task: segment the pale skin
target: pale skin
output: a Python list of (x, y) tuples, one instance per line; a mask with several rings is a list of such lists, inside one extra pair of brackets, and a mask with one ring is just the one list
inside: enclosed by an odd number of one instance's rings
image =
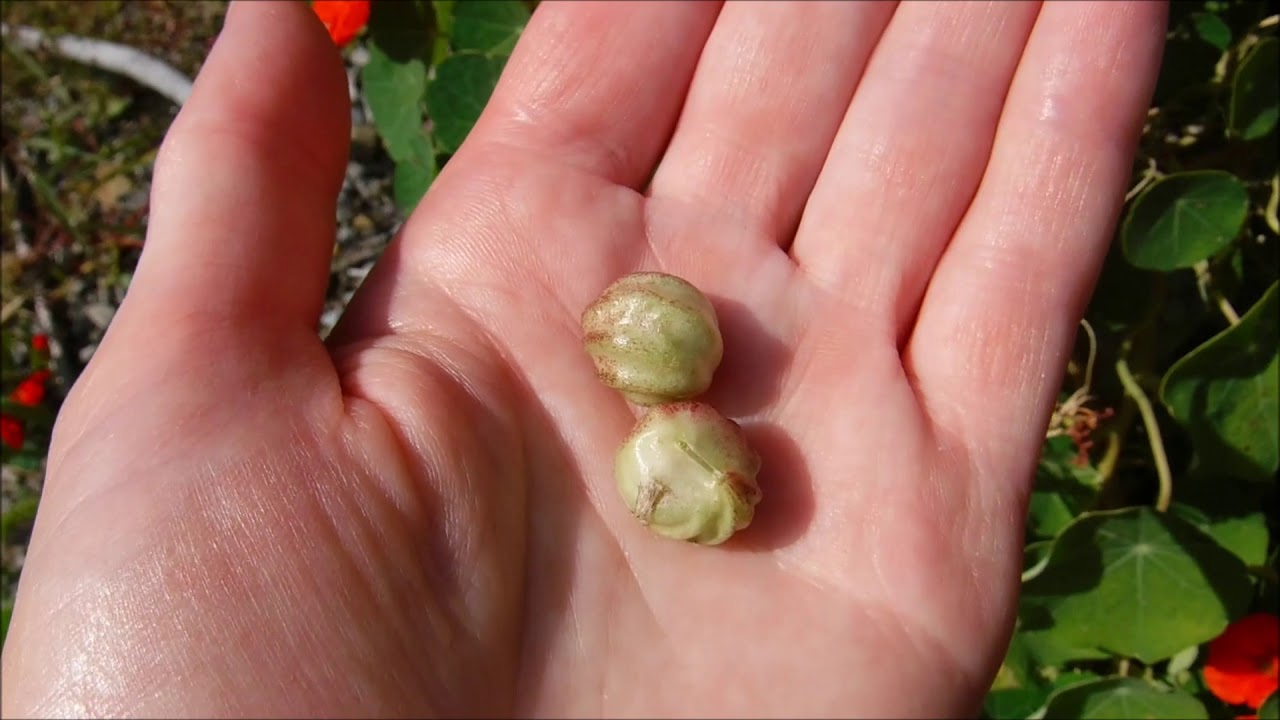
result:
[[(1001, 659), (1016, 610), (1023, 516), (1035, 460), (1088, 296), (1120, 210), (1163, 42), (1163, 2), (874, 4), (546, 3), (533, 16), (481, 121), (377, 265), (327, 342), (315, 334), (332, 249), (334, 205), (348, 153), (349, 109), (339, 56), (304, 4), (238, 3), (158, 156), (146, 247), (127, 299), (58, 417), (45, 489), (3, 657), (3, 716), (163, 715), (178, 716), (958, 716), (974, 712)], [(580, 343), (579, 314), (609, 282), (632, 270), (662, 270), (690, 279), (714, 301), (724, 329), (725, 356), (708, 399), (746, 427), (764, 461), (756, 523), (721, 547), (707, 548), (655, 537), (626, 512), (610, 478), (614, 451), (636, 419), (625, 400), (596, 381)]]

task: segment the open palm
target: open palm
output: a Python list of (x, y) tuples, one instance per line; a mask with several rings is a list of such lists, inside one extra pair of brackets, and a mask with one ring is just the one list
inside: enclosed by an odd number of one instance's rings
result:
[[(4, 657), (4, 714), (493, 715), (947, 715), (973, 711), (999, 661), (1013, 620), (1028, 481), (1074, 331), (1114, 224), (1163, 39), (1163, 4), (758, 3), (544, 4), (537, 10), (480, 122), (370, 276), (326, 344), (314, 337), (330, 252), (334, 200), (346, 158), (346, 98), (337, 57), (304, 5), (237, 4), (158, 161), (148, 245), (124, 307), (60, 416), (43, 500)], [(744, 426), (764, 461), (756, 522), (723, 546), (703, 547), (655, 537), (629, 516), (612, 485), (613, 452), (636, 418), (621, 396), (598, 383), (580, 343), (579, 314), (611, 280), (636, 269), (660, 269), (690, 279), (717, 305), (727, 351), (707, 399)]]

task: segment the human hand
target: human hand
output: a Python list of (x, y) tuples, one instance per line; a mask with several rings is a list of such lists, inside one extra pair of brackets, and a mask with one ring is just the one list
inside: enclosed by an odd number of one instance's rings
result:
[[(238, 3), (158, 158), (147, 245), (126, 301), (58, 419), (46, 485), (3, 658), (3, 715), (725, 715), (955, 715), (974, 712), (1000, 660), (1014, 617), (1029, 480), (1078, 321), (1114, 227), (1163, 42), (1164, 3), (854, 3), (630, 4), (545, 3), (536, 11), (483, 117), (369, 277), (327, 343), (316, 338), (349, 133), (345, 84), (337, 55), (304, 4)], [(578, 315), (609, 281), (638, 268), (671, 271), (702, 287), (719, 309), (727, 353), (708, 398), (744, 425), (764, 460), (756, 522), (724, 545), (709, 548), (657, 538), (630, 517), (613, 488), (612, 457), (635, 417), (618, 394), (597, 382), (579, 340)]]

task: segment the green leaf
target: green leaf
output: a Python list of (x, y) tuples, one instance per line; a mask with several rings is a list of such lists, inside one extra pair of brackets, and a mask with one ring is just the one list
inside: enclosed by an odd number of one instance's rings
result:
[(1248, 196), (1242, 183), (1231, 173), (1218, 170), (1202, 170), (1169, 175), (1153, 183), (1135, 199), (1121, 229), (1121, 242), (1126, 257), (1134, 266), (1148, 270), (1167, 271), (1189, 267), (1227, 247), (1239, 233), (1248, 212)]
[(1023, 571), (1025, 572), (1037, 566), (1043, 561), (1047, 561), (1048, 554), (1052, 547), (1052, 539), (1048, 540), (1041, 540), (1027, 543), (1024, 547), (1023, 562)]
[(1192, 645), (1180, 651), (1172, 656), (1168, 662), (1166, 668), (1166, 674), (1171, 677), (1177, 676), (1179, 674), (1188, 671), (1199, 656), (1200, 645)]
[(1069, 671), (1059, 673), (1052, 679), (1051, 688), (1054, 691), (1081, 684), (1094, 681), (1101, 677), (1097, 674), (1089, 671), (1081, 670), (1067, 670)]
[(1052, 625), (1052, 618), (1046, 609), (1038, 604), (1035, 599), (1023, 593), (1020, 602), (1019, 615), (1025, 621), (1018, 634), (1027, 652), (1039, 667), (1058, 667), (1068, 662), (1108, 659), (1110, 655), (1092, 646), (1076, 644), (1069, 638), (1065, 637), (1067, 628)]
[(1257, 716), (1258, 720), (1280, 720), (1280, 692), (1273, 692), (1262, 704), (1258, 709)]
[(11, 599), (6, 599), (0, 606), (0, 647), (2, 647), (8, 631), (13, 610), (13, 603)]
[(1234, 554), (1247, 566), (1258, 566), (1265, 563), (1269, 537), (1265, 515), (1260, 512), (1254, 512), (1239, 516), (1213, 517), (1202, 509), (1176, 502), (1169, 508), (1180, 517), (1186, 520), (1211, 537), (1221, 546)]
[(1132, 718), (1194, 720), (1209, 717), (1205, 707), (1195, 698), (1181, 691), (1159, 686), (1138, 678), (1114, 677), (1074, 685), (1055, 692), (1046, 705), (1045, 718), (1076, 718), (1092, 720), (1128, 720)]
[(1080, 510), (1078, 503), (1070, 496), (1064, 493), (1036, 489), (1032, 492), (1028, 507), (1027, 530), (1031, 537), (1046, 539), (1054, 537), (1072, 522)]
[(1233, 80), (1228, 124), (1233, 133), (1246, 140), (1254, 140), (1268, 135), (1276, 126), (1280, 91), (1277, 86), (1277, 64), (1280, 60), (1280, 41), (1273, 37), (1260, 41), (1240, 63)]
[(443, 153), (456, 152), (478, 119), (496, 84), (506, 61), (506, 57), (491, 57), (467, 54), (450, 56), (437, 67), (435, 76), (426, 89), (427, 108), (435, 128), (435, 136)]
[(27, 495), (5, 505), (3, 513), (0, 513), (0, 542), (7, 544), (12, 534), (28, 532), (33, 524), (38, 509), (39, 501), (39, 495)]
[(455, 0), (432, 0), (432, 5), (435, 17), (435, 25), (437, 34), (432, 48), (431, 61), (432, 66), (437, 66), (450, 54), (449, 41), (452, 34)]
[(432, 4), (438, 33), (445, 36), (451, 36), (454, 23), (454, 9), (456, 4), (456, 0), (432, 0)]
[(1215, 13), (1197, 13), (1191, 17), (1196, 33), (1205, 41), (1220, 50), (1224, 51), (1230, 46), (1232, 37), (1231, 28)]
[(991, 689), (999, 689), (1025, 687), (1036, 683), (1034, 663), (1020, 634), (1015, 632), (1012, 636), (1004, 658), (995, 678), (992, 683)]
[(395, 203), (405, 217), (414, 209), (438, 173), (437, 163), (430, 144), (424, 136), (418, 136), (412, 146), (411, 156), (395, 164), (393, 187)]
[(457, 51), (473, 51), (488, 55), (510, 55), (529, 18), (529, 12), (523, 3), (516, 0), (457, 0), (453, 16), (452, 43)]
[(370, 46), (370, 59), (361, 72), (366, 99), (372, 112), (375, 125), (391, 158), (398, 163), (412, 158), (414, 143), (423, 136), (423, 119), (419, 103), (426, 86), (426, 66), (419, 58), (402, 61), (394, 60), (376, 44)]
[(1223, 331), (1176, 362), (1163, 377), (1159, 395), (1174, 418), (1189, 431), (1195, 451), (1205, 463), (1248, 479), (1271, 478), (1280, 465), (1280, 403), (1280, 356), (1277, 351), (1278, 330), (1275, 319), (1280, 308), (1277, 284), (1273, 283), (1261, 299), (1243, 316), (1238, 324)]
[(1059, 642), (1079, 647), (1094, 647), (1152, 663), (1171, 656), (1186, 647), (1213, 639), (1246, 608), (1252, 588), (1246, 569), (1239, 559), (1184, 520), (1143, 507), (1084, 514), (1056, 539), (1046, 569), (1022, 587), (1027, 601), (1046, 612)]
[(1029, 504), (1027, 531), (1030, 537), (1044, 539), (1053, 538), (1093, 501), (1096, 495), (1097, 471), (1092, 466), (1075, 464), (1076, 446), (1068, 436), (1058, 436), (1047, 440), (1043, 447)]
[(1023, 720), (1040, 708), (1044, 703), (1048, 694), (1047, 689), (1039, 687), (1017, 687), (988, 691), (983, 704), (983, 717), (993, 720)]

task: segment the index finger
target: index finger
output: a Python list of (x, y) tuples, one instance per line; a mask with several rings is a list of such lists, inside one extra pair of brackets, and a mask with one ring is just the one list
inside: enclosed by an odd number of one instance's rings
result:
[(718, 15), (721, 3), (705, 1), (691, 2), (542, 2), (534, 13), (467, 144), (497, 143), (577, 165), (590, 172), (621, 185), (639, 186), (647, 179), (670, 135), (688, 89), (699, 56)]

